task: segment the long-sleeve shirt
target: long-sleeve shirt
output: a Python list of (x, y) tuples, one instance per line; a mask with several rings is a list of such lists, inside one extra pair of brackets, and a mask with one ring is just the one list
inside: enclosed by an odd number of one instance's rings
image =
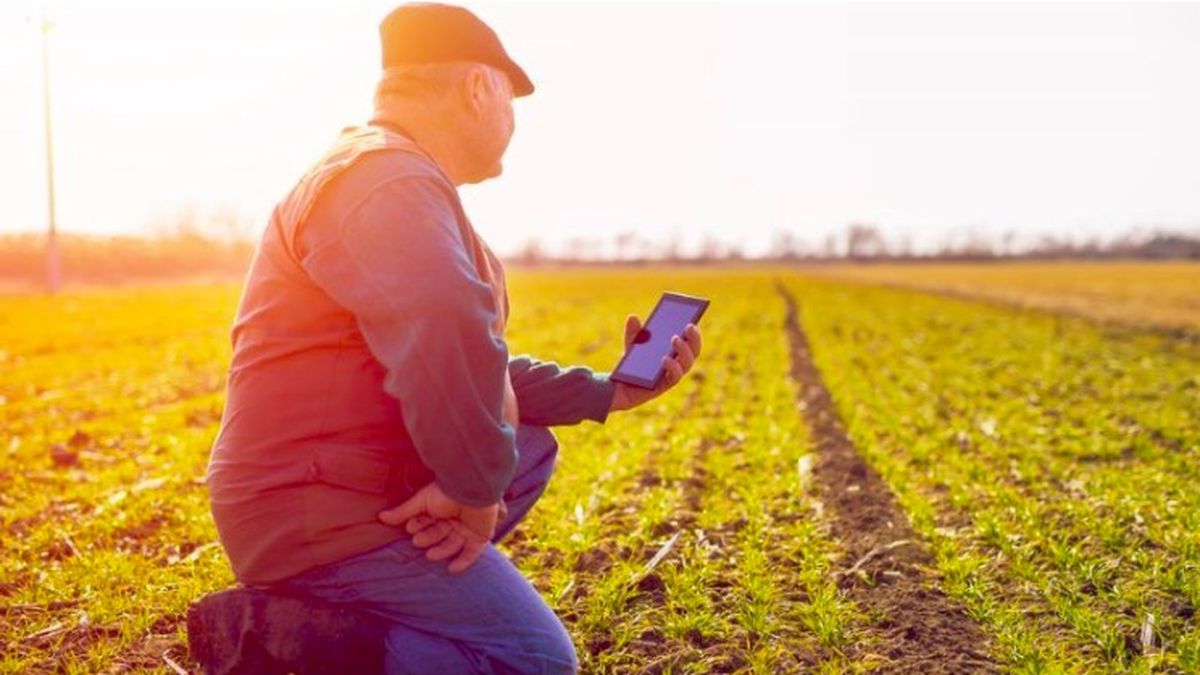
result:
[(610, 410), (615, 384), (609, 378), (610, 372), (594, 372), (590, 367), (579, 365), (563, 368), (554, 361), (539, 360), (526, 353), (509, 359), (509, 372), (519, 405), (520, 422), (544, 426), (572, 425), (587, 420), (604, 423)]
[(210, 461), (209, 482), (217, 528), (239, 578), (248, 583), (267, 582), (386, 543), (402, 533), (379, 523), (374, 515), (433, 479), (456, 501), (478, 506), (497, 502), (515, 470), (515, 422), (552, 426), (606, 420), (616, 383), (586, 366), (564, 367), (526, 355), (510, 356), (503, 332), (509, 307), (502, 266), (467, 218), (452, 182), (421, 148), (396, 133), (370, 126), (349, 129), (276, 209), (254, 255), (232, 332), (234, 351), (222, 424)]

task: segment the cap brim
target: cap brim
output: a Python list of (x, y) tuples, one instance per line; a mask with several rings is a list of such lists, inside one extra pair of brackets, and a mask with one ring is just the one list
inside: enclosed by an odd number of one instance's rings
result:
[(504, 69), (508, 75), (512, 84), (514, 97), (520, 97), (529, 95), (533, 93), (535, 88), (533, 84), (523, 69), (510, 59), (507, 63)]

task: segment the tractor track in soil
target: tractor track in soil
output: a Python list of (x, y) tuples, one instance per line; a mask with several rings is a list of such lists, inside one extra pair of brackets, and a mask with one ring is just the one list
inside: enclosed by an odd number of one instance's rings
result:
[(796, 297), (779, 283), (776, 288), (786, 304), (785, 328), (790, 342), (791, 374), (799, 390), (799, 401), (817, 454), (812, 473), (821, 499), (826, 506), (833, 536), (845, 552), (841, 562), (840, 588), (867, 616), (865, 631), (870, 640), (851, 650), (856, 660), (877, 661), (875, 672), (923, 673), (999, 672), (999, 666), (989, 654), (989, 637), (959, 604), (937, 588), (936, 564), (884, 480), (870, 467), (848, 436), (834, 402), (812, 358), (810, 347), (800, 322)]

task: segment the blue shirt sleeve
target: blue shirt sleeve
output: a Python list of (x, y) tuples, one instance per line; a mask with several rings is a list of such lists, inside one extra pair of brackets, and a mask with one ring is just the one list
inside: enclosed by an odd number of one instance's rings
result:
[(490, 286), (479, 277), (462, 234), (454, 187), (433, 175), (392, 173), (370, 187), (333, 227), (301, 232), (305, 248), (300, 262), (315, 282), (354, 315), (370, 350), (386, 369), (384, 389), (401, 403), (404, 423), (422, 461), (434, 472), (436, 482), (449, 497), (465, 505), (482, 506), (498, 502), (516, 467), (515, 429), (502, 418), (509, 347), (491, 328), (499, 310)]
[(576, 424), (586, 419), (604, 423), (610, 411), (616, 383), (610, 380), (608, 371), (598, 373), (586, 366), (574, 366), (563, 368), (553, 361), (543, 361), (526, 354), (509, 358), (509, 372), (517, 399), (521, 422), (546, 426), (567, 425)]

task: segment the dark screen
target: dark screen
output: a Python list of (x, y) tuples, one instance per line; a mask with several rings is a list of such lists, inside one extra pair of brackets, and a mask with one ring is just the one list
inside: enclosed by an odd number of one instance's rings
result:
[(661, 359), (672, 351), (671, 340), (672, 335), (682, 335), (684, 328), (688, 322), (692, 321), (698, 308), (694, 305), (676, 302), (665, 299), (644, 328), (649, 332), (649, 340), (632, 345), (621, 367), (620, 371), (642, 379), (654, 380), (661, 366)]

